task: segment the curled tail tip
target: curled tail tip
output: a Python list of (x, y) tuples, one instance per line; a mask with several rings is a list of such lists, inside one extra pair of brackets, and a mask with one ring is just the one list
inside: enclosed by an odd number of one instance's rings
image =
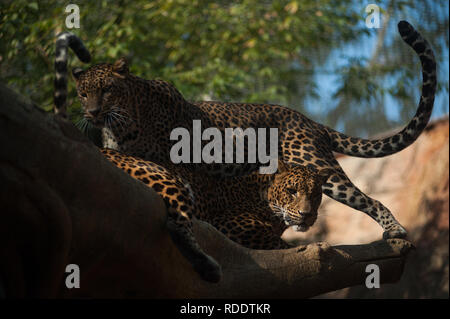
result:
[(411, 24), (406, 21), (400, 21), (398, 24), (398, 30), (402, 38), (407, 44), (412, 45), (417, 39), (423, 40), (420, 35), (414, 28)]
[(398, 23), (398, 28), (399, 32), (403, 38), (403, 36), (405, 36), (409, 35), (411, 32), (415, 31), (415, 30), (412, 25), (408, 22), (404, 20), (403, 20)]
[(62, 31), (56, 35), (56, 48), (54, 66), (55, 66), (54, 95), (54, 110), (56, 114), (67, 118), (66, 108), (67, 86), (67, 74), (68, 48), (70, 47), (81, 62), (88, 63), (91, 59), (91, 55), (79, 37), (68, 31)]
[(78, 57), (81, 62), (85, 63), (89, 63), (91, 61), (91, 57), (90, 53), (86, 50), (82, 50), (84, 51), (81, 51)]
[(89, 63), (91, 60), (91, 56), (89, 52), (83, 44), (83, 43), (80, 38), (71, 32), (67, 31), (61, 31), (63, 32), (58, 33), (56, 37), (57, 41), (57, 46), (65, 45), (66, 46), (70, 46), (72, 50), (73, 50), (80, 61), (84, 63)]

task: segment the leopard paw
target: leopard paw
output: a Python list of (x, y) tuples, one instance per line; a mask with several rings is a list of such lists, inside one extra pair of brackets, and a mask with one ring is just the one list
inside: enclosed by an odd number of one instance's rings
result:
[(407, 231), (400, 225), (396, 225), (390, 229), (385, 231), (383, 234), (383, 239), (402, 238), (406, 238), (407, 236)]
[(222, 277), (222, 272), (221, 267), (217, 262), (216, 260), (209, 256), (205, 254), (202, 258), (194, 263), (194, 269), (204, 280), (209, 282), (216, 283), (220, 281)]

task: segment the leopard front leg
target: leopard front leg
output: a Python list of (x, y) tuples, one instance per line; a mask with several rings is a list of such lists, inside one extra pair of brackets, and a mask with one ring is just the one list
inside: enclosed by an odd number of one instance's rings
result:
[(349, 179), (340, 167), (337, 161), (332, 169), (336, 172), (330, 176), (327, 182), (323, 186), (323, 192), (330, 197), (344, 204), (367, 214), (379, 224), (384, 229), (383, 237), (384, 239), (395, 238), (404, 238), (408, 235), (406, 231), (395, 218), (389, 210), (383, 204), (376, 200), (369, 197), (356, 187)]
[(199, 245), (194, 235), (192, 221), (195, 206), (190, 191), (180, 179), (168, 179), (163, 182), (152, 181), (149, 186), (156, 190), (162, 196), (168, 211), (167, 225), (171, 238), (183, 256), (192, 264), (194, 269), (205, 281), (216, 282), (220, 281), (222, 274), (221, 268), (215, 259), (205, 253)]
[(152, 162), (146, 161), (108, 149), (101, 149), (102, 154), (112, 163), (123, 170), (134, 178), (139, 180), (159, 194), (163, 198), (168, 212), (167, 225), (169, 233), (173, 241), (183, 256), (192, 264), (195, 271), (205, 280), (212, 282), (219, 282), (222, 273), (220, 265), (210, 256), (203, 251), (194, 237), (193, 230), (192, 219), (194, 211), (194, 204), (192, 194), (188, 185), (183, 182), (183, 180), (163, 167)]
[(220, 281), (222, 274), (221, 268), (217, 261), (202, 250), (195, 238), (193, 233), (192, 216), (188, 216), (186, 215), (178, 209), (168, 206), (168, 214), (167, 225), (169, 233), (174, 243), (185, 258), (192, 264), (194, 269), (205, 281), (216, 282)]

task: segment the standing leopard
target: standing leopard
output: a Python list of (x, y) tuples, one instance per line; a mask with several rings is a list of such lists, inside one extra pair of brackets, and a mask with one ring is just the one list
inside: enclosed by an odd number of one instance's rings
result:
[(304, 165), (314, 170), (328, 168), (334, 171), (322, 188), (325, 194), (338, 201), (365, 213), (376, 221), (384, 229), (383, 238), (403, 238), (408, 234), (385, 206), (378, 201), (367, 196), (350, 181), (334, 157), (333, 152), (343, 153), (347, 155), (367, 158), (387, 156), (399, 152), (414, 142), (424, 129), (428, 122), (433, 108), (436, 85), (436, 64), (433, 52), (427, 41), (406, 21), (401, 21), (397, 27), (402, 38), (419, 56), (422, 66), (423, 83), (421, 96), (416, 114), (405, 128), (390, 137), (372, 140), (350, 137), (309, 119), (297, 111), (278, 105), (216, 102), (188, 102), (174, 86), (161, 80), (146, 80), (131, 74), (125, 59), (119, 59), (113, 64), (100, 64), (92, 66), (86, 70), (77, 67), (71, 72), (76, 81), (78, 95), (84, 109), (85, 117), (94, 124), (102, 128), (103, 136), (103, 146), (154, 162), (170, 169), (175, 166), (198, 167), (225, 176), (241, 174), (247, 170), (254, 169), (248, 162), (244, 165), (208, 164), (187, 164), (175, 165), (171, 162), (169, 154), (173, 143), (169, 138), (171, 131), (175, 128), (182, 127), (191, 132), (193, 120), (201, 120), (202, 127), (216, 127), (223, 131), (226, 127), (255, 128), (278, 128), (279, 155), (283, 161), (295, 165)]

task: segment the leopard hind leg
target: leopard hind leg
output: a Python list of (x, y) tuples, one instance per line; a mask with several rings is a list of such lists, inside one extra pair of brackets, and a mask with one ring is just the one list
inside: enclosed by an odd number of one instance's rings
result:
[(404, 238), (408, 235), (406, 231), (395, 218), (388, 208), (387, 208), (380, 202), (371, 198), (365, 194), (354, 185), (346, 175), (337, 161), (334, 159), (329, 163), (334, 172), (323, 186), (323, 193), (332, 198), (348, 206), (365, 213), (377, 222), (384, 229), (383, 237), (384, 239), (395, 238)]

